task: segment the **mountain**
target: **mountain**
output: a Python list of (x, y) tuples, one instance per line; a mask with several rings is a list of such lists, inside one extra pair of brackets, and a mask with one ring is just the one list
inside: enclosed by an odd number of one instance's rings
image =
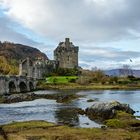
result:
[(18, 44), (7, 42), (3, 42), (5, 43), (0, 42), (0, 74), (18, 74), (18, 67), (20, 60), (22, 60), (28, 57), (32, 59), (33, 60), (37, 59), (38, 58), (42, 58), (47, 60), (49, 58), (46, 55), (37, 49), (32, 47), (20, 44)]
[(113, 69), (111, 70), (106, 70), (104, 71), (106, 75), (113, 76), (119, 76), (128, 75), (132, 75), (136, 77), (140, 77), (140, 70), (135, 70), (131, 69), (125, 70), (127, 69)]

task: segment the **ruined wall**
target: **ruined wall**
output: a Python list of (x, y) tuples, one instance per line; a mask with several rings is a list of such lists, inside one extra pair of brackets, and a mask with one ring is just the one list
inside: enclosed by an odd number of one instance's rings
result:
[(52, 71), (58, 67), (58, 62), (53, 60), (48, 60), (46, 61), (36, 61), (34, 66), (35, 68), (34, 74), (34, 78), (38, 79), (42, 79), (44, 75), (48, 74), (49, 73), (54, 72)]
[(33, 63), (29, 58), (27, 58), (21, 62), (19, 66), (19, 75), (22, 76), (33, 77), (34, 74), (33, 71), (34, 70)]
[(6, 78), (4, 76), (0, 76), (0, 95), (2, 95), (2, 94), (7, 92), (6, 87)]
[(66, 42), (61, 42), (58, 47), (54, 50), (54, 60), (58, 61), (59, 63), (59, 67), (62, 68), (73, 68), (78, 67), (78, 55), (79, 47), (73, 45), (72, 42), (71, 43), (67, 37), (65, 41)]

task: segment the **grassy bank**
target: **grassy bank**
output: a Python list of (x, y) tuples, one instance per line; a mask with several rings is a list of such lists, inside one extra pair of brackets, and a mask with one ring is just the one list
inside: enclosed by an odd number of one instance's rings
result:
[[(100, 89), (106, 90), (111, 89), (113, 90), (118, 89), (124, 89), (128, 90), (130, 89), (134, 90), (136, 89), (140, 89), (140, 82), (137, 81), (137, 84), (135, 80), (132, 80), (124, 78), (119, 78), (119, 82), (113, 82), (109, 83), (109, 82), (104, 83), (100, 82), (93, 82), (89, 83), (88, 81), (86, 84), (86, 82), (82, 84), (77, 82), (78, 79), (79, 81), (79, 77), (77, 76), (50, 76), (52, 77), (48, 77), (44, 80), (39, 81), (38, 84), (38, 89), (58, 89), (62, 90), (69, 89), (83, 89), (81, 90), (88, 89), (86, 90), (90, 89), (94, 89), (99, 90), (97, 89), (101, 90)], [(127, 81), (129, 80), (129, 82)]]
[(75, 83), (47, 83), (42, 81), (42, 83), (41, 81), (38, 85), (38, 89), (53, 89), (64, 90), (73, 89), (90, 90), (94, 89), (92, 90), (114, 90), (118, 89), (119, 91), (119, 89), (130, 90), (128, 89), (133, 90), (140, 89), (140, 87), (138, 84), (137, 86), (131, 85), (121, 85), (117, 84), (113, 85), (109, 84), (111, 85), (96, 84), (93, 84), (83, 85)]
[(73, 128), (66, 126), (61, 126), (43, 121), (28, 121), (30, 122), (26, 122), (14, 123), (6, 125), (0, 126), (0, 140), (139, 140), (140, 136), (140, 131), (134, 132), (136, 131), (131, 131), (124, 129), (117, 128), (119, 129), (109, 128), (104, 129), (96, 128)]

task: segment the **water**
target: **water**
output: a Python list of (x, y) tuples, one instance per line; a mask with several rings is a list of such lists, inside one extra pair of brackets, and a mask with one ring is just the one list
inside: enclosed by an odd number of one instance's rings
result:
[(78, 115), (74, 110), (74, 108), (80, 108), (84, 109), (92, 105), (92, 102), (87, 102), (88, 99), (93, 99), (97, 98), (100, 101), (109, 101), (116, 100), (122, 103), (126, 103), (131, 105), (129, 106), (132, 107), (135, 111), (139, 111), (135, 115), (140, 117), (140, 90), (132, 91), (105, 90), (100, 90), (102, 91), (96, 90), (87, 90), (77, 91), (73, 90), (65, 91), (57, 91), (47, 90), (45, 91), (38, 91), (34, 93), (39, 94), (52, 94), (57, 93), (59, 94), (60, 92), (65, 93), (74, 93), (80, 95), (85, 95), (81, 98), (77, 99), (68, 104), (62, 103), (58, 103), (54, 100), (40, 99), (32, 101), (24, 102), (9, 104), (0, 104), (0, 124), (6, 124), (14, 121), (18, 121), (39, 120), (45, 120), (49, 122), (52, 122), (66, 124), (71, 124), (72, 126), (79, 127), (99, 127), (102, 125), (90, 120), (87, 116), (83, 115)]

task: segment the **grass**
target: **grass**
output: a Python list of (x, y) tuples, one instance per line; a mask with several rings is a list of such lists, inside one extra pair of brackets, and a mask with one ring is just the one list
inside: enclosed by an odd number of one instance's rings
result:
[(47, 84), (45, 81), (41, 81), (40, 83), (39, 81), (38, 88), (39, 89), (51, 89), (66, 90), (72, 89), (83, 90), (93, 90), (91, 89), (96, 90), (109, 90), (107, 89), (113, 90), (122, 89), (127, 90), (131, 89), (132, 90), (140, 89), (140, 86), (135, 86), (119, 85), (110, 85), (112, 84), (108, 85), (99, 84), (97, 83), (93, 84), (83, 85), (76, 83), (69, 83), (71, 82), (67, 83), (69, 82), (62, 83), (56, 82), (58, 83), (51, 83), (47, 82)]
[[(5, 139), (12, 140), (129, 140), (133, 139), (135, 140), (139, 140), (140, 132), (140, 131), (134, 132), (135, 131), (130, 131), (123, 129), (115, 129), (109, 128), (105, 129), (95, 128), (73, 128), (66, 126), (61, 126), (45, 122), (46, 121), (30, 121), (28, 122), (24, 122), (8, 124), (9, 125), (0, 126), (2, 129), (5, 135), (6, 136), (4, 136), (0, 133), (0, 140), (5, 140)], [(4, 139), (3, 137), (4, 137), (6, 138)]]
[(30, 121), (28, 122), (14, 122), (10, 124), (4, 125), (3, 128), (4, 131), (13, 132), (22, 131), (26, 129), (40, 128), (44, 128), (52, 126), (54, 126), (54, 124), (53, 123), (49, 123), (45, 121)]
[[(131, 89), (132, 90), (140, 89), (140, 84), (135, 84), (135, 82), (134, 82), (130, 84), (128, 81), (128, 80), (131, 81), (128, 78), (126, 83), (126, 79), (122, 78), (118, 79), (120, 80), (119, 83), (114, 84), (108, 83), (104, 84), (95, 82), (94, 83), (90, 83), (80, 84), (75, 81), (78, 79), (78, 76), (52, 76), (47, 78), (45, 79), (47, 80), (42, 80), (38, 82), (38, 89), (58, 89), (62, 90), (65, 89), (63, 90), (72, 89), (78, 89), (85, 90), (83, 89), (87, 90), (89, 89), (90, 90), (92, 89), (99, 90), (97, 89), (102, 90), (107, 90), (109, 89), (114, 90), (119, 89), (117, 90), (122, 89), (127, 90)], [(121, 80), (121, 84), (120, 82)]]
[(65, 83), (74, 82), (77, 78), (77, 76), (54, 76), (46, 78), (47, 83)]

